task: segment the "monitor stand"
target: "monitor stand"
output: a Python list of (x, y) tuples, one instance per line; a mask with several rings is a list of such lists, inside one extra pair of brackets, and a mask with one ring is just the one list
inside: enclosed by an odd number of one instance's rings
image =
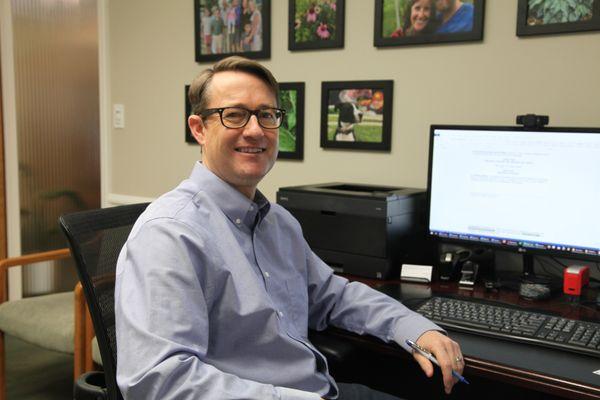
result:
[(535, 278), (534, 265), (534, 256), (530, 254), (523, 254), (522, 257), (523, 257), (522, 280), (525, 280)]

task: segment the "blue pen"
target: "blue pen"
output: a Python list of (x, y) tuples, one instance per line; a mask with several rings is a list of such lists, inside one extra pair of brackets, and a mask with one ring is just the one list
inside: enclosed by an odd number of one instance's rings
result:
[[(440, 365), (436, 358), (429, 352), (414, 342), (410, 340), (406, 340), (406, 344), (414, 350), (425, 357), (433, 363), (439, 367)], [(466, 384), (470, 384), (463, 376), (456, 372), (457, 371), (452, 370), (452, 375), (460, 381)]]

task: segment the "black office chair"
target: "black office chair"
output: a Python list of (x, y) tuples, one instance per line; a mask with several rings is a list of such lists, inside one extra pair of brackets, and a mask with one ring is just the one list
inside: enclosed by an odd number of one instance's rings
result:
[(68, 240), (89, 309), (98, 343), (103, 365), (104, 372), (90, 372), (83, 375), (76, 383), (74, 389), (74, 396), (76, 400), (98, 399), (123, 400), (116, 383), (116, 343), (114, 305), (114, 289), (116, 265), (119, 254), (135, 222), (149, 203), (143, 203), (74, 213), (61, 216), (58, 221)]
[[(135, 221), (149, 204), (145, 203), (79, 212), (61, 216), (59, 222), (69, 242), (92, 319), (101, 355), (104, 372), (94, 371), (83, 374), (74, 385), (74, 399), (79, 400), (123, 400), (116, 383), (116, 367), (117, 363), (114, 306), (114, 289), (116, 265), (118, 257)], [(345, 366), (354, 364), (349, 362), (354, 354), (351, 344), (343, 343), (317, 332), (311, 332), (311, 341), (327, 357), (334, 376), (343, 377), (351, 374)]]

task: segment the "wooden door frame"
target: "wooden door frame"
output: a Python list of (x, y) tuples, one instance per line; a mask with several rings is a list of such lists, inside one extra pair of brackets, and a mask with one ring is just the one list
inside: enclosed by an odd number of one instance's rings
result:
[(4, 123), (3, 116), (2, 80), (1, 57), (1, 53), (0, 56), (0, 259), (3, 259), (7, 257), (7, 230), (6, 197), (5, 165), (4, 148), (4, 132), (3, 127)]

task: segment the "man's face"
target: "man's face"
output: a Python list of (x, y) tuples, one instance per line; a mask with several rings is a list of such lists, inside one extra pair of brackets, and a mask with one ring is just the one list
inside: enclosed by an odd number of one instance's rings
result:
[[(209, 116), (203, 121), (197, 116), (190, 117), (190, 126), (197, 140), (203, 147), (203, 164), (215, 174), (249, 197), (253, 196), (257, 185), (273, 166), (278, 152), (278, 129), (266, 129), (261, 127), (253, 114), (246, 126), (242, 128), (232, 129), (223, 126), (218, 113)], [(208, 90), (208, 108), (214, 108), (238, 106), (253, 110), (268, 107), (277, 107), (276, 96), (263, 81), (248, 73), (236, 71), (217, 72), (213, 77)]]
[(452, 8), (456, 0), (436, 0), (436, 7), (437, 11), (442, 13)]

